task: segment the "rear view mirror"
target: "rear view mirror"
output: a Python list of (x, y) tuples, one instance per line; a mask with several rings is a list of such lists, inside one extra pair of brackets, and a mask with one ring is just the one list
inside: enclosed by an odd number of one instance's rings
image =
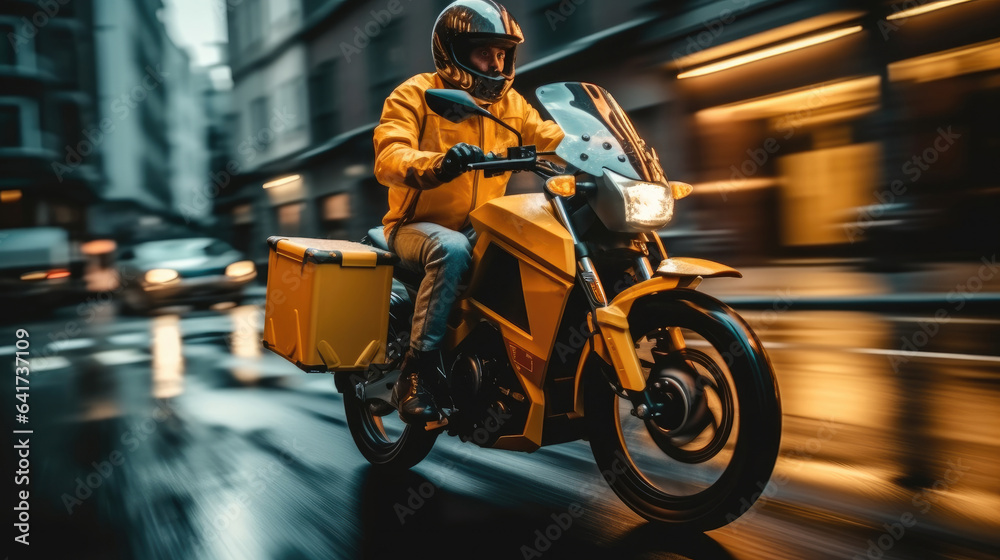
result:
[(478, 106), (473, 98), (466, 92), (462, 90), (442, 89), (430, 89), (425, 91), (425, 101), (430, 109), (442, 117), (454, 123), (460, 123), (474, 116), (478, 115), (493, 119), (492, 115), (486, 110)]
[(472, 96), (463, 90), (445, 89), (427, 89), (424, 93), (426, 103), (433, 112), (454, 123), (460, 123), (474, 116), (481, 116), (496, 122), (503, 127), (511, 131), (518, 138), (518, 146), (524, 145), (521, 133), (490, 113), (487, 109), (480, 107)]

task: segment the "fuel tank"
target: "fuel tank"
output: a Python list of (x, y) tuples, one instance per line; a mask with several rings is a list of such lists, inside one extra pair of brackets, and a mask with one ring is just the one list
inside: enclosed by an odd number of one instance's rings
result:
[(481, 237), (486, 231), (509, 244), (535, 260), (544, 267), (570, 280), (575, 277), (576, 264), (573, 244), (569, 234), (556, 218), (549, 202), (541, 192), (501, 197), (490, 201), (473, 211), (470, 215), (473, 226)]

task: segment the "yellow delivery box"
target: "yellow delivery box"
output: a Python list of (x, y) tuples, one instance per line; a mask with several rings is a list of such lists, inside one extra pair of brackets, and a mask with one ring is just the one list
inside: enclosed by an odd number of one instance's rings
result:
[(369, 246), (348, 241), (274, 236), (268, 238), (269, 256), (263, 345), (308, 372), (364, 370), (372, 363), (384, 363), (393, 265), (398, 258), (391, 253)]

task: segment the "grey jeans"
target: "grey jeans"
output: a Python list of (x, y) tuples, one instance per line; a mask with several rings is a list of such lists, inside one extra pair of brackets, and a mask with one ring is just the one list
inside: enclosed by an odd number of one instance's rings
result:
[(469, 228), (468, 233), (455, 231), (433, 223), (417, 222), (398, 226), (391, 240), (393, 250), (403, 261), (402, 265), (425, 274), (418, 290), (410, 336), (410, 345), (414, 350), (427, 351), (439, 349), (447, 328), (447, 319), (458, 292), (459, 283), (471, 264), (471, 253), (476, 233)]

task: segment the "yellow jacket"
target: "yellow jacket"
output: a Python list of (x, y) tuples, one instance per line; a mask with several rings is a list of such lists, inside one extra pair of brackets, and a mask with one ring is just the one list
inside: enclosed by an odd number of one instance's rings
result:
[[(478, 206), (504, 194), (510, 172), (485, 179), (481, 171), (467, 172), (447, 183), (441, 183), (434, 173), (449, 148), (458, 143), (463, 142), (481, 147), (484, 153), (492, 152), (506, 156), (506, 147), (517, 146), (517, 139), (512, 133), (491, 120), (478, 116), (461, 123), (452, 123), (425, 107), (424, 90), (447, 87), (436, 73), (422, 73), (411, 78), (396, 88), (385, 102), (380, 122), (374, 131), (375, 175), (378, 181), (389, 188), (389, 210), (383, 219), (386, 236), (400, 222), (432, 222), (457, 231), (467, 225), (469, 213)], [(554, 150), (564, 133), (554, 122), (543, 120), (535, 109), (516, 91), (510, 89), (504, 98), (488, 107), (490, 112), (521, 133), (525, 144), (535, 144), (539, 152)]]

